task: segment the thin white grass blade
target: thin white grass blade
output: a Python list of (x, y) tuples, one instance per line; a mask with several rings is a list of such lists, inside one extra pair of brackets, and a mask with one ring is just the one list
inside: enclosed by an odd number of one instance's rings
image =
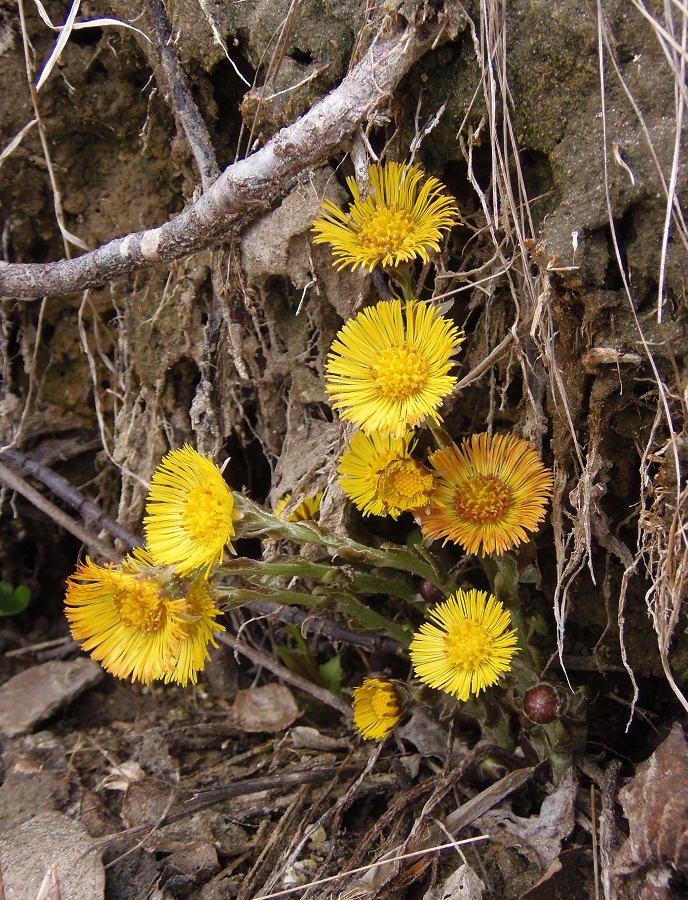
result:
[(11, 154), (21, 142), (30, 129), (38, 122), (35, 118), (27, 123), (14, 137), (2, 151), (0, 154), (0, 166), (4, 160), (11, 155)]
[(34, 0), (39, 16), (48, 27), (55, 30), (55, 27), (49, 17), (45, 8), (40, 0)]
[(45, 64), (36, 85), (37, 92), (48, 78), (52, 70), (67, 42), (71, 33), (73, 25), (77, 15), (81, 0), (74, 0), (66, 20), (53, 50)]
[(79, 21), (74, 23), (72, 30), (78, 30), (93, 27), (100, 27), (109, 25), (120, 26), (135, 31), (152, 44), (151, 39), (141, 30), (129, 23), (113, 18), (104, 17), (90, 20)]
[(85, 251), (89, 251), (91, 248), (82, 240), (77, 236), (70, 232), (63, 223), (58, 221), (58, 223), (61, 232), (64, 238), (74, 245)]

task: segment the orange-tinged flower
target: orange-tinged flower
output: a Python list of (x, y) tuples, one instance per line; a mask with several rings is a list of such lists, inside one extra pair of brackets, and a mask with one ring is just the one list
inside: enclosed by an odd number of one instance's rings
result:
[(399, 436), (431, 415), (441, 418), (437, 411), (444, 398), (453, 391), (457, 378), (449, 373), (454, 364), (452, 358), (463, 338), (462, 332), (435, 308), (423, 302), (409, 300), (403, 315), (401, 300), (382, 301), (364, 310), (344, 325), (332, 345), (326, 367), (327, 390), (333, 407), (338, 410), (341, 418), (349, 420), (368, 434), (377, 432)]
[(425, 177), (420, 166), (390, 162), (383, 165), (371, 165), (368, 170), (370, 186), (367, 196), (362, 200), (355, 178), (346, 178), (354, 199), (347, 214), (331, 201), (323, 201), (322, 216), (314, 221), (315, 243), (331, 243), (338, 270), (350, 265), (354, 271), (358, 266), (370, 270), (379, 264), (395, 267), (418, 257), (427, 263), (430, 249), (439, 250), (443, 234), (459, 221), (454, 199), (445, 193), (444, 185), (434, 177)]
[(400, 700), (395, 686), (387, 679), (369, 677), (364, 680), (363, 684), (353, 690), (353, 722), (355, 727), (364, 739), (368, 739), (380, 741), (389, 735), (400, 720)]
[(409, 649), (416, 676), (431, 687), (445, 691), (463, 701), (497, 683), (500, 677), (510, 669), (512, 657), (517, 650), (516, 631), (508, 629), (511, 623), (510, 614), (496, 598), (482, 591), (472, 590), (458, 592), (429, 611), (429, 615), (435, 624), (424, 623), (415, 635)]
[(552, 492), (553, 476), (527, 442), (512, 435), (494, 435), (480, 432), (463, 441), (460, 448), (453, 444), (448, 448), (436, 451), (428, 458), (437, 475), (437, 485), (433, 500), (433, 506), (419, 514), (424, 537), (432, 539), (443, 538), (460, 544), (467, 552), (486, 555), (495, 553), (501, 554), (527, 540), (529, 532), (534, 532), (545, 516), (545, 509)]

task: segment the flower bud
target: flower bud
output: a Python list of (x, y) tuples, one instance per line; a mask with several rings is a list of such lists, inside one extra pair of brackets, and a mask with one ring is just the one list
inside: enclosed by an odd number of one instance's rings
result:
[(530, 688), (525, 692), (523, 700), (523, 710), (528, 719), (537, 724), (543, 725), (548, 724), (560, 717), (564, 710), (564, 704), (558, 691), (552, 685), (541, 683)]
[(424, 600), (428, 603), (435, 604), (445, 600), (445, 594), (433, 583), (427, 579), (422, 579), (419, 586), (419, 592)]

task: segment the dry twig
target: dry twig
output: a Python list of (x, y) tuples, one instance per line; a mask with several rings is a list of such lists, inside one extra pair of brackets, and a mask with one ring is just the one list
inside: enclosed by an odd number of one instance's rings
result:
[(24, 299), (81, 291), (124, 274), (197, 252), (225, 236), (233, 228), (245, 224), (289, 191), (304, 170), (316, 166), (341, 148), (359, 126), (382, 108), (408, 70), (433, 45), (440, 34), (454, 37), (462, 20), (453, 5), (448, 4), (446, 10), (434, 11), (424, 21), (409, 24), (407, 30), (377, 39), (363, 58), (339, 85), (294, 124), (281, 130), (263, 147), (250, 156), (231, 165), (194, 204), (175, 218), (159, 227), (126, 235), (76, 259), (44, 264), (0, 263), (0, 295)]

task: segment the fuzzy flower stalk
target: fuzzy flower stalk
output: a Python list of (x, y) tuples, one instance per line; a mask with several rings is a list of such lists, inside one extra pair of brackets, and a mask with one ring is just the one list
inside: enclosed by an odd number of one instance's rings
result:
[(139, 550), (118, 566), (100, 567), (87, 558), (67, 581), (66, 614), (73, 638), (106, 670), (117, 677), (147, 684), (156, 679), (185, 685), (195, 683), (209, 656), (208, 645), (217, 646), (213, 634), (225, 628), (214, 620), (221, 612), (216, 606), (212, 585), (204, 578), (189, 581), (180, 579), (169, 569), (150, 566), (148, 554)]
[(472, 590), (457, 592), (428, 612), (431, 623), (424, 623), (415, 634), (409, 649), (416, 676), (423, 682), (433, 688), (445, 691), (463, 701), (496, 684), (501, 676), (510, 670), (512, 658), (517, 649), (517, 631), (510, 629), (511, 621), (510, 614), (496, 598), (482, 591)]
[(437, 474), (437, 486), (433, 499), (433, 506), (420, 514), (422, 530), (425, 537), (431, 539), (443, 538), (459, 544), (469, 553), (486, 555), (503, 553), (527, 540), (530, 533), (535, 532), (545, 516), (546, 506), (552, 492), (553, 476), (527, 442), (512, 435), (479, 433), (463, 441), (460, 447), (453, 444), (430, 455), (429, 462)]
[(364, 310), (344, 325), (332, 345), (326, 367), (326, 389), (341, 418), (352, 422), (367, 434), (379, 433), (402, 437), (409, 428), (421, 424), (428, 415), (441, 419), (437, 409), (455, 387), (457, 379), (450, 372), (454, 364), (452, 358), (463, 339), (463, 334), (450, 320), (439, 314), (437, 309), (423, 302), (409, 300), (404, 311), (400, 299), (380, 302)]
[(438, 179), (425, 176), (420, 166), (390, 162), (383, 165), (371, 165), (368, 170), (369, 186), (367, 195), (364, 199), (354, 178), (346, 178), (354, 200), (346, 213), (330, 200), (322, 203), (322, 215), (313, 222), (314, 242), (331, 244), (337, 269), (348, 266), (370, 270), (379, 265), (395, 267), (419, 257), (427, 263), (430, 250), (439, 251), (441, 236), (459, 222), (455, 202)]
[(187, 444), (165, 456), (152, 477), (146, 508), (147, 514), (144, 520), (146, 547), (155, 566), (174, 566), (178, 575), (185, 575), (196, 569), (208, 569), (215, 563), (221, 563), (226, 545), (234, 553), (231, 541), (235, 533), (234, 524), (241, 514), (236, 510), (233, 496), (220, 471), (211, 460), (201, 455)]

